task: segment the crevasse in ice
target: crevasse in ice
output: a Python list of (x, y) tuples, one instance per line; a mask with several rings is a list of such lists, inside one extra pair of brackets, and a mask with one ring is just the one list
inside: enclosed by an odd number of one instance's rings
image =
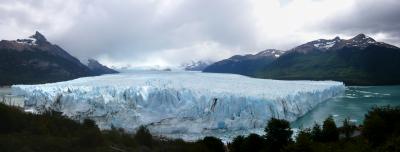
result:
[(25, 97), (25, 108), (39, 112), (50, 109), (63, 112), (63, 114), (74, 119), (81, 120), (87, 118), (95, 120), (101, 129), (107, 129), (112, 126), (123, 128), (127, 130), (134, 130), (141, 125), (147, 126), (153, 133), (173, 137), (184, 137), (196, 134), (201, 135), (209, 134), (213, 136), (213, 131), (231, 132), (238, 131), (243, 131), (265, 127), (267, 121), (272, 117), (284, 119), (292, 121), (301, 116), (325, 100), (342, 94), (345, 89), (343, 83), (331, 81), (287, 81), (260, 79), (231, 74), (218, 74), (194, 72), (186, 72), (139, 71), (135, 72), (82, 78), (69, 81), (38, 85), (12, 85), (14, 95), (21, 95)]

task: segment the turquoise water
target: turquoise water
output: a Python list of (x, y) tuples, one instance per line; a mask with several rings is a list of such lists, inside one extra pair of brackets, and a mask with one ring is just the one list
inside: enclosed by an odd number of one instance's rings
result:
[(361, 124), (363, 120), (365, 114), (374, 106), (384, 106), (389, 105), (396, 106), (400, 106), (400, 86), (352, 86), (346, 88), (345, 94), (343, 96), (334, 98), (322, 103), (302, 117), (292, 123), (292, 127), (297, 128), (308, 128), (312, 126), (315, 122), (320, 123), (329, 116), (332, 115), (336, 121), (337, 125), (341, 125), (345, 118), (349, 118), (353, 122), (357, 124)]

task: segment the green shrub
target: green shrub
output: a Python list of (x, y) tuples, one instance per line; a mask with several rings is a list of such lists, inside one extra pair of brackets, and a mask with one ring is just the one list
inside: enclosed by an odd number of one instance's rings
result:
[(337, 127), (334, 121), (332, 116), (330, 116), (323, 122), (322, 135), (321, 133), (322, 139), (322, 141), (328, 142), (332, 142), (340, 140), (339, 139), (339, 132)]
[(385, 107), (380, 107), (382, 108), (375, 107), (365, 115), (365, 119), (363, 125), (362, 134), (368, 141), (368, 142), (374, 146), (378, 146), (382, 144), (387, 140), (392, 137), (399, 137), (400, 135), (400, 107), (391, 107), (387, 106)]
[(144, 126), (140, 126), (138, 130), (137, 129), (135, 136), (134, 135), (135, 142), (136, 140), (138, 144), (142, 146), (145, 146), (149, 148), (152, 148), (153, 144), (153, 138), (149, 130)]
[(285, 146), (292, 142), (291, 136), (293, 132), (292, 131), (290, 127), (290, 125), (288, 121), (279, 119), (272, 118), (268, 123), (266, 129), (265, 127), (265, 131), (266, 135), (265, 136), (267, 144), (267, 149), (270, 151), (279, 151)]
[(230, 151), (231, 152), (244, 152), (244, 147), (245, 137), (243, 136), (238, 136), (234, 138), (231, 143), (228, 143), (228, 148)]
[(221, 140), (215, 137), (208, 137), (210, 136), (206, 137), (202, 140), (200, 142), (206, 149), (206, 151), (211, 152), (224, 152), (225, 150), (224, 144), (223, 144)]
[(322, 131), (320, 125), (317, 123), (316, 122), (312, 128), (311, 135), (313, 141), (316, 142), (321, 142), (323, 140), (322, 137)]
[(356, 126), (350, 122), (348, 118), (346, 118), (343, 122), (343, 126), (341, 128), (342, 131), (345, 136), (346, 139), (349, 139), (356, 129)]

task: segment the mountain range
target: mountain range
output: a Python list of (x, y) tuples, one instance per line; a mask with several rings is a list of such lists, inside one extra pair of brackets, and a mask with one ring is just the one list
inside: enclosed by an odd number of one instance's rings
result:
[(270, 59), (260, 59), (256, 57), (261, 55), (255, 55), (235, 56), (215, 63), (206, 68), (202, 72), (236, 73), (259, 78), (289, 80), (330, 80), (341, 81), (348, 85), (385, 85), (400, 84), (400, 48), (386, 43), (374, 41), (376, 40), (363, 34), (360, 34), (350, 39), (343, 39), (336, 37), (333, 39), (320, 39), (306, 43), (284, 52), (277, 57), (273, 54), (269, 54)]
[(189, 63), (185, 63), (180, 66), (180, 68), (186, 71), (203, 71), (205, 68), (214, 63), (215, 62), (209, 61), (193, 61)]
[(98, 62), (89, 62), (89, 67), (83, 64), (76, 58), (57, 45), (50, 43), (41, 33), (37, 32), (35, 34), (26, 39), (8, 40), (4, 40), (0, 41), (0, 85), (25, 84), (33, 84), (63, 81), (88, 76), (93, 76), (110, 73), (115, 73), (116, 71), (105, 70), (108, 67), (100, 66)]
[[(383, 42), (377, 42), (372, 38), (363, 34), (361, 34), (349, 39), (342, 39), (338, 37), (331, 39), (320, 39), (303, 44), (286, 51), (271, 49), (264, 50), (256, 54), (236, 55), (229, 58), (214, 63), (201, 61), (184, 64), (181, 67), (187, 70), (222, 73), (234, 73), (258, 78), (288, 80), (330, 80), (341, 81), (348, 85), (385, 85), (400, 84), (400, 48)], [(50, 43), (41, 33), (38, 32), (26, 39), (8, 40), (0, 40), (0, 85), (25, 84), (33, 84), (63, 81), (88, 76), (94, 76), (104, 74), (118, 73), (118, 72), (103, 65), (93, 59), (89, 59), (87, 65), (84, 64), (57, 45)]]
[(272, 49), (268, 49), (260, 52), (256, 54), (238, 55), (233, 56), (227, 59), (222, 60), (208, 66), (208, 67), (204, 68), (203, 72), (229, 73), (233, 73), (251, 76), (259, 69), (269, 64), (275, 60), (281, 55), (283, 54), (283, 51), (279, 50)]
[(119, 73), (119, 72), (113, 69), (108, 68), (108, 67), (103, 65), (96, 60), (94, 59), (88, 59), (87, 67), (92, 71), (92, 73), (96, 75), (109, 74)]

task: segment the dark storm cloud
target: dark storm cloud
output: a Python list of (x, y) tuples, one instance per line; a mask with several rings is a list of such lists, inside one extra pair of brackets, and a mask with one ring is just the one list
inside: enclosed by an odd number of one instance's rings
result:
[(382, 39), (390, 42), (388, 43), (400, 44), (400, 0), (359, 0), (355, 2), (353, 9), (343, 12), (338, 12), (338, 14), (325, 20), (319, 28), (332, 33), (342, 33), (350, 35), (355, 35), (359, 33), (364, 33), (372, 35), (376, 35), (381, 34), (386, 35)]
[(58, 44), (75, 56), (81, 59), (90, 58), (96, 58), (109, 65), (128, 64), (176, 64), (193, 60), (211, 59), (215, 60), (227, 57), (234, 54), (254, 53), (268, 48), (289, 49), (299, 44), (319, 38), (327, 38), (337, 35), (351, 36), (361, 33), (369, 34), (379, 40), (385, 41), (399, 45), (400, 33), (400, 0), (254, 0), (155, 0), (29, 0), (0, 0), (0, 39), (14, 39), (28, 36), (38, 30), (45, 34), (51, 42)]
[(164, 4), (156, 4), (147, 1), (123, 2), (112, 3), (104, 1), (90, 3), (85, 9), (81, 16), (75, 19), (75, 24), (64, 34), (57, 38), (59, 42), (69, 47), (70, 50), (80, 50), (74, 53), (80, 56), (89, 56), (93, 54), (106, 54), (112, 58), (139, 60), (143, 57), (161, 50), (176, 49), (188, 47), (206, 41), (212, 41), (227, 45), (250, 45), (254, 40), (253, 32), (249, 31), (251, 25), (245, 11), (249, 9), (247, 4), (241, 1), (234, 1), (227, 3), (228, 0), (224, 0), (207, 3), (201, 0), (194, 1), (182, 1), (178, 4), (171, 6), (163, 6)]

